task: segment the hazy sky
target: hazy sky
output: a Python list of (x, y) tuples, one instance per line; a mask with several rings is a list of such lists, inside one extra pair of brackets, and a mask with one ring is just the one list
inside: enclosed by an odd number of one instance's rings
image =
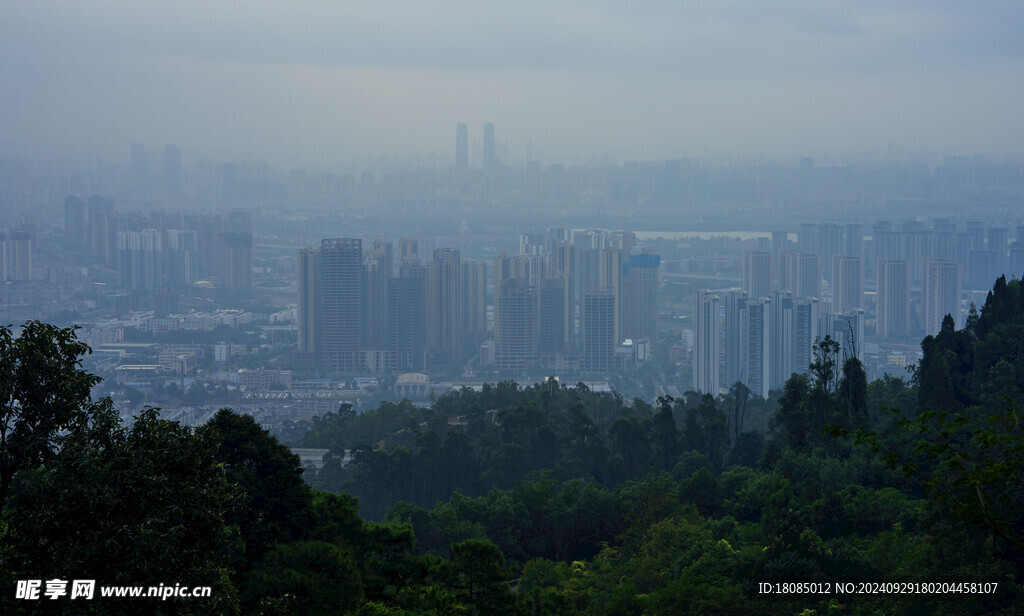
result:
[(494, 121), (499, 141), (507, 140), (519, 151), (528, 140), (554, 158), (574, 153), (611, 152), (621, 160), (699, 154), (703, 149), (791, 154), (872, 149), (886, 144), (969, 153), (1024, 152), (1024, 1), (905, 1), (823, 2), (819, 0), (592, 1), (373, 0), (273, 1), (5, 0), (0, 5), (0, 148), (54, 157), (100, 154), (122, 160), (133, 141), (158, 150), (165, 143), (178, 143), (187, 156), (197, 150), (257, 156), (274, 162), (332, 162), (399, 152), (452, 151), (456, 122), (468, 123), (471, 141), (481, 140), (483, 122)]

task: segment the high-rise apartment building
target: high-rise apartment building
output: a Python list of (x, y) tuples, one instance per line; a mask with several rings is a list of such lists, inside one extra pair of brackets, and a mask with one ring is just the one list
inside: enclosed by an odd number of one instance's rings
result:
[(88, 236), (87, 215), (85, 202), (77, 195), (71, 195), (66, 198), (64, 204), (64, 224), (66, 241), (68, 245), (78, 248), (83, 248), (88, 247)]
[(253, 283), (252, 274), (253, 260), (252, 253), (253, 239), (251, 234), (239, 232), (229, 232), (220, 235), (221, 253), (220, 268), (224, 291), (228, 293), (244, 292), (252, 289)]
[(910, 281), (907, 261), (894, 259), (879, 259), (877, 263), (877, 299), (876, 332), (882, 340), (902, 340), (908, 335), (910, 314)]
[(431, 363), (444, 363), (454, 360), (462, 350), (464, 333), (463, 327), (464, 311), (463, 277), (459, 251), (445, 248), (434, 250), (434, 260), (427, 264), (425, 288), (426, 300), (426, 328), (427, 348)]
[(745, 251), (743, 265), (743, 289), (749, 297), (756, 298), (769, 297), (772, 289), (771, 262), (770, 252), (752, 251)]
[(617, 342), (614, 337), (616, 313), (615, 306), (615, 294), (609, 289), (598, 288), (584, 291), (582, 299), (582, 320), (580, 336), (581, 346), (581, 371), (592, 373), (613, 370), (615, 347)]
[(717, 396), (719, 389), (719, 297), (708, 290), (700, 290), (695, 293), (694, 300), (694, 347), (693, 366), (694, 390), (700, 393), (709, 393)]
[(500, 331), (499, 341), (496, 345), (496, 357), (498, 366), (502, 369), (517, 372), (521, 372), (537, 359), (538, 353), (539, 304), (538, 287), (530, 284), (526, 278), (513, 278), (504, 282), (499, 290), (496, 301), (500, 308), (501, 319), (495, 325)]
[(389, 343), (387, 348), (393, 357), (393, 366), (400, 371), (422, 371), (426, 366), (424, 279), (422, 276), (411, 276), (388, 280), (387, 309)]
[(861, 257), (836, 255), (833, 257), (832, 310), (836, 313), (843, 314), (849, 310), (863, 308), (864, 282), (864, 268)]
[(954, 261), (942, 259), (925, 259), (923, 286), (925, 333), (929, 335), (935, 335), (939, 333), (942, 322), (946, 315), (951, 315), (957, 328), (962, 326), (961, 307), (962, 283), (960, 265)]
[(350, 371), (362, 368), (365, 364), (362, 351), (363, 329), (362, 293), (363, 289), (363, 255), (361, 239), (355, 238), (338, 238), (322, 240), (320, 251), (319, 335), (318, 339), (320, 360), (327, 367), (341, 371)]

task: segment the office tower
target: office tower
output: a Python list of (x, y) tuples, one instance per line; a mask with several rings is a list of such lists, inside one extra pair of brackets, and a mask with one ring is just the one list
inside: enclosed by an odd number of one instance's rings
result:
[(88, 247), (88, 232), (86, 210), (86, 206), (83, 200), (77, 195), (72, 195), (65, 198), (64, 209), (64, 219), (65, 235), (67, 244), (76, 248), (83, 248)]
[(958, 263), (950, 260), (938, 259), (926, 259), (923, 283), (924, 311), (925, 331), (926, 335), (936, 335), (940, 331), (942, 322), (946, 314), (951, 315), (957, 328), (961, 326), (962, 322), (960, 311), (962, 290), (961, 285), (961, 269)]
[(9, 273), (8, 268), (8, 242), (7, 233), (0, 231), (0, 282), (4, 282), (8, 280)]
[(877, 266), (877, 299), (876, 332), (882, 340), (902, 340), (908, 335), (910, 314), (910, 285), (908, 264), (905, 260), (879, 259)]
[(498, 163), (496, 155), (495, 136), (495, 128), (493, 123), (488, 122), (484, 124), (483, 148), (483, 170), (492, 170), (498, 167)]
[(771, 292), (771, 266), (770, 253), (758, 251), (745, 251), (743, 266), (743, 290), (752, 298), (769, 297)]
[(496, 345), (496, 358), (498, 366), (502, 369), (519, 372), (525, 370), (527, 366), (536, 361), (538, 352), (539, 316), (538, 288), (522, 277), (504, 281), (499, 291), (496, 302), (500, 309), (501, 318), (496, 322), (495, 328), (501, 332)]
[(802, 300), (794, 300), (792, 293), (779, 291), (773, 293), (770, 309), (769, 347), (770, 353), (768, 386), (773, 389), (782, 387), (795, 370), (795, 346), (797, 341), (796, 332), (796, 303)]
[(1018, 224), (1016, 227), (1016, 232), (1015, 236), (1016, 242), (1019, 246), (1017, 247), (1024, 247), (1024, 224)]
[(181, 179), (181, 153), (179, 148), (171, 144), (166, 144), (164, 154), (164, 190), (167, 195), (176, 195), (180, 193)]
[(620, 303), (622, 307), (623, 322), (620, 331), (621, 339), (648, 340), (655, 344), (658, 339), (658, 292), (659, 286), (658, 269), (660, 265), (660, 256), (651, 254), (639, 254), (629, 256), (628, 264), (621, 268), (624, 292), (621, 294)]
[(971, 289), (984, 291), (991, 289), (998, 276), (996, 272), (997, 268), (997, 255), (995, 251), (987, 250), (970, 250), (968, 257), (968, 283)]
[(149, 160), (143, 144), (136, 143), (131, 145), (130, 170), (130, 193), (134, 199), (143, 199), (148, 196), (149, 190)]
[(486, 265), (483, 261), (471, 260), (465, 260), (463, 266), (464, 271), (465, 307), (465, 329), (468, 335), (475, 341), (483, 337), (487, 332), (487, 288)]
[(746, 382), (748, 376), (744, 370), (746, 348), (744, 332), (744, 323), (746, 315), (746, 308), (749, 301), (748, 295), (742, 291), (729, 291), (725, 293), (724, 330), (725, 350), (724, 354), (725, 364), (725, 386), (730, 389), (736, 382)]
[(694, 293), (694, 349), (693, 364), (694, 390), (701, 393), (719, 394), (719, 329), (718, 325), (719, 309), (719, 297), (707, 290), (700, 290)]
[(859, 223), (846, 223), (844, 230), (844, 247), (843, 254), (848, 256), (863, 257), (863, 226)]
[(424, 277), (405, 277), (388, 280), (388, 326), (389, 344), (388, 349), (392, 354), (395, 368), (400, 371), (422, 371), (426, 365), (426, 357)]
[(987, 229), (987, 249), (995, 253), (995, 269), (994, 273), (996, 278), (1007, 273), (1007, 247), (1008, 229), (1005, 227), (992, 227)]
[(863, 308), (864, 278), (862, 261), (859, 257), (836, 255), (833, 259), (833, 266), (834, 278), (832, 288), (832, 309), (835, 313), (842, 314), (851, 309)]
[(253, 284), (252, 275), (253, 260), (252, 251), (253, 239), (251, 234), (236, 232), (220, 234), (221, 253), (220, 268), (224, 291), (228, 293), (244, 292), (252, 289)]
[(427, 348), (431, 364), (453, 362), (462, 351), (463, 341), (463, 323), (464, 313), (460, 254), (458, 250), (443, 248), (434, 251), (434, 260), (427, 264), (425, 285)]
[(305, 248), (299, 251), (298, 266), (298, 300), (297, 309), (298, 331), (298, 347), (300, 352), (310, 354), (314, 357), (319, 350), (318, 339), (319, 329), (318, 325), (320, 286), (320, 250), (313, 248)]
[(469, 160), (468, 131), (467, 125), (462, 123), (457, 123), (456, 140), (456, 169), (460, 170), (464, 170), (468, 169)]
[(818, 244), (816, 252), (820, 257), (824, 272), (825, 277), (830, 283), (834, 280), (831, 268), (833, 255), (843, 254), (845, 246), (843, 239), (843, 226), (833, 223), (825, 223), (818, 226)]
[(321, 245), (319, 262), (320, 268), (318, 336), (317, 340), (321, 362), (326, 366), (341, 371), (352, 371), (363, 367), (365, 363), (361, 351), (363, 325), (362, 296), (363, 254), (361, 240), (357, 238), (324, 239)]
[(744, 372), (747, 376), (746, 384), (753, 394), (767, 398), (769, 393), (771, 353), (770, 336), (770, 316), (771, 300), (767, 298), (749, 300), (744, 321), (746, 347), (744, 357)]
[(614, 353), (617, 342), (615, 338), (615, 295), (610, 289), (592, 289), (584, 291), (582, 298), (581, 331), (581, 368), (585, 373), (606, 372), (614, 369)]
[(170, 288), (179, 288), (188, 286), (198, 280), (198, 264), (197, 260), (198, 242), (197, 232), (191, 230), (170, 229), (164, 232), (165, 236), (163, 266), (165, 270), (165, 283)]

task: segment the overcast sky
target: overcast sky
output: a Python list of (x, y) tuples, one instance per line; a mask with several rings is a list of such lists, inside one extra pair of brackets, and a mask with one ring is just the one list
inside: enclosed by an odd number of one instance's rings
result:
[(518, 151), (529, 140), (551, 160), (576, 153), (609, 152), (623, 160), (730, 151), (793, 155), (818, 152), (867, 151), (888, 144), (961, 153), (1007, 154), (1024, 151), (1024, 106), (1024, 2), (755, 0), (657, 1), (307, 0), (222, 2), (214, 0), (7, 0), (0, 3), (0, 148), (51, 157), (100, 155), (127, 159), (130, 142), (142, 142), (154, 150), (176, 142), (187, 156), (195, 151), (254, 156), (275, 162), (331, 163), (392, 153), (452, 151), (456, 122), (468, 123), (471, 141), (479, 141), (486, 120)]

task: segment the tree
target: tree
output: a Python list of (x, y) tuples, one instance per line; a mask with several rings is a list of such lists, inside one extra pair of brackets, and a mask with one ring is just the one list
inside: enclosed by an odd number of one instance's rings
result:
[(217, 458), (224, 466), (227, 480), (240, 486), (248, 497), (248, 502), (237, 521), (246, 544), (246, 554), (250, 560), (257, 560), (270, 545), (276, 542), (296, 540), (311, 524), (313, 519), (311, 490), (302, 479), (303, 470), (298, 457), (257, 424), (251, 416), (239, 414), (227, 409), (222, 409), (202, 428), (218, 445)]
[(673, 397), (665, 395), (658, 398), (660, 410), (655, 416), (652, 423), (652, 442), (655, 467), (657, 471), (672, 471), (680, 454), (680, 441), (673, 414), (672, 406), (674, 401)]
[(86, 344), (77, 340), (74, 328), (61, 328), (36, 321), (28, 321), (18, 336), (7, 326), (0, 327), (0, 512), (2, 514), (15, 473), (35, 468), (53, 458), (70, 431), (82, 427), (92, 414), (110, 407), (110, 400), (91, 402), (90, 389), (102, 379), (81, 369), (81, 356), (91, 352)]
[[(155, 409), (145, 409), (128, 429), (121, 424), (116, 411), (106, 408), (95, 412), (86, 423), (69, 432), (45, 466), (20, 473), (10, 502), (9, 531), (5, 539), (10, 551), (3, 555), (0, 578), (26, 579), (30, 578), (97, 579), (97, 584), (150, 586), (162, 583), (213, 587), (212, 598), (145, 602), (144, 612), (158, 614), (237, 613), (237, 595), (228, 574), (228, 556), (235, 538), (226, 521), (229, 513), (242, 505), (240, 491), (228, 483), (215, 457), (217, 444), (206, 431), (193, 431), (176, 423), (159, 419)], [(124, 600), (98, 600), (88, 608), (90, 613), (111, 614), (125, 613)], [(7, 611), (3, 602), (11, 597), (5, 592), (0, 599), (0, 613), (21, 613), (22, 605)], [(0, 579), (4, 587), (13, 587), (13, 579)], [(77, 610), (78, 606), (68, 603), (67, 608)]]

